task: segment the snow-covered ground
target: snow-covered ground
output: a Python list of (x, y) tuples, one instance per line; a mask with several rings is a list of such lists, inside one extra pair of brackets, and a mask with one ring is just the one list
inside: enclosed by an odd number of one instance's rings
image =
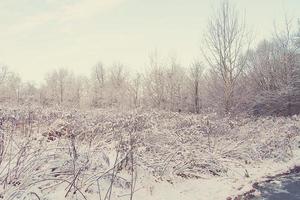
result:
[(179, 200), (224, 199), (242, 194), (252, 189), (252, 184), (265, 178), (269, 175), (275, 175), (300, 164), (300, 116), (294, 116), (289, 118), (279, 117), (249, 118), (245, 117), (231, 118), (223, 118), (214, 113), (198, 115), (149, 110), (119, 111), (115, 110), (67, 111), (56, 109), (26, 108), (8, 109), (1, 109), (2, 118), (0, 152), (0, 199), (81, 199), (112, 199)]
[[(180, 179), (173, 180), (171, 184), (164, 182), (157, 182), (145, 179), (144, 185), (148, 185), (142, 190), (136, 192), (135, 199), (156, 200), (172, 200), (176, 199), (181, 200), (202, 200), (211, 199), (213, 200), (218, 199), (223, 200), (231, 197), (232, 199), (251, 190), (254, 183), (263, 181), (268, 179), (267, 176), (274, 176), (288, 171), (294, 167), (300, 165), (300, 150), (294, 150), (294, 157), (290, 160), (286, 162), (275, 162), (271, 160), (267, 160), (255, 165), (250, 165), (246, 167), (250, 177), (243, 176), (244, 169), (233, 166), (232, 170), (237, 171), (236, 175), (230, 174), (232, 175), (221, 177), (208, 177), (201, 179), (190, 179), (186, 180)], [(255, 194), (259, 195), (256, 191)]]

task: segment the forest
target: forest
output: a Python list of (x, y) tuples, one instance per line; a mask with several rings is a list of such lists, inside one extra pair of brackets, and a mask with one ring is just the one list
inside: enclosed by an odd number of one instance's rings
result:
[(166, 58), (159, 54), (159, 50), (154, 50), (149, 56), (146, 66), (142, 66), (140, 72), (129, 71), (120, 61), (107, 66), (100, 62), (91, 68), (91, 76), (76, 75), (65, 68), (61, 68), (48, 72), (45, 76), (45, 82), (38, 85), (31, 82), (23, 82), (21, 76), (11, 70), (5, 65), (1, 65), (1, 101), (3, 105), (8, 102), (17, 105), (25, 105), (30, 104), (39, 105), (44, 107), (55, 106), (82, 108), (153, 108), (163, 110), (202, 113), (213, 111), (225, 114), (245, 113), (255, 115), (291, 115), (299, 113), (299, 59), (300, 37), (300, 25), (296, 26), (296, 19), (284, 17), (282, 21), (283, 25), (280, 29), (275, 26), (272, 38), (265, 38), (256, 45), (252, 44), (254, 37), (251, 31), (247, 29), (245, 21), (231, 5), (223, 4), (208, 23), (207, 30), (204, 34), (204, 40), (199, 53), (204, 60), (193, 60), (189, 66), (182, 66), (175, 57)]

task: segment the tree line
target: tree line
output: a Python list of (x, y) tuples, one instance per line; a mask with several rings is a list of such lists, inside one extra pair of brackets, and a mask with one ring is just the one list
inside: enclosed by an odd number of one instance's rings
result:
[(173, 57), (166, 60), (156, 51), (149, 56), (149, 61), (143, 73), (134, 73), (127, 71), (125, 66), (121, 63), (115, 63), (110, 66), (106, 66), (100, 62), (93, 67), (90, 76), (75, 75), (72, 71), (62, 68), (49, 72), (45, 78), (45, 83), (39, 86), (26, 82), (22, 82), (22, 78), (2, 65), (0, 69), (0, 102), (11, 102), (19, 105), (23, 104), (32, 103), (48, 106), (61, 105), (59, 106), (104, 108), (108, 107), (127, 108), (134, 108), (141, 107), (198, 113), (210, 111), (216, 111), (227, 114), (241, 113), (245, 112), (256, 115), (288, 115), (299, 114), (300, 110), (300, 22), (297, 26), (293, 26), (294, 22), (286, 17), (284, 21), (284, 26), (279, 30), (275, 29), (271, 38), (266, 38), (253, 48), (251, 33), (246, 29), (245, 18), (239, 15), (236, 8), (227, 1), (223, 1), (210, 18), (207, 27), (199, 54), (203, 59), (194, 61), (188, 66), (183, 66)]

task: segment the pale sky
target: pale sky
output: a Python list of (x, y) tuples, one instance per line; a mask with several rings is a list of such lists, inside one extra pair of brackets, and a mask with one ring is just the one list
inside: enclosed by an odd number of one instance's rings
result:
[[(0, 0), (0, 63), (8, 65), (10, 69), (20, 74), (23, 79), (38, 82), (44, 80), (45, 74), (52, 69), (60, 67), (65, 67), (72, 70), (77, 74), (90, 75), (91, 67), (101, 60), (107, 67), (115, 62), (122, 62), (131, 70), (141, 69), (147, 64), (149, 54), (156, 49), (164, 56), (176, 56), (182, 65), (187, 65), (199, 56), (202, 35), (205, 31), (208, 17), (213, 13), (213, 8), (219, 4), (220, 0)], [(246, 12), (246, 17), (249, 29), (252, 29), (257, 40), (271, 36), (274, 26), (274, 21), (282, 20), (285, 12), (296, 19), (300, 17), (300, 0), (233, 0), (240, 13)]]

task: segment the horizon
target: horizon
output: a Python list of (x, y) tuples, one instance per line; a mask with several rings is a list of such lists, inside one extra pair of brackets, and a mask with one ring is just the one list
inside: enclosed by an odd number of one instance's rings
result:
[[(23, 1), (11, 0), (5, 0), (0, 3), (1, 30), (5, 30), (0, 33), (2, 48), (0, 48), (0, 63), (8, 66), (10, 70), (15, 72), (21, 76), (22, 80), (41, 84), (44, 80), (47, 73), (58, 68), (63, 67), (77, 74), (90, 75), (92, 67), (100, 61), (107, 68), (117, 61), (125, 65), (128, 71), (139, 71), (144, 69), (148, 62), (148, 55), (156, 49), (164, 58), (175, 57), (181, 65), (186, 66), (196, 59), (200, 59), (200, 47), (202, 36), (205, 32), (209, 17), (214, 12), (214, 8), (219, 4), (220, 0), (211, 1), (207, 0), (199, 1), (194, 0), (186, 1), (177, 0), (173, 1), (167, 0), (162, 2), (157, 0), (149, 2), (144, 0), (106, 0), (102, 1), (92, 0), (61, 1), (57, 0), (47, 0), (42, 2), (35, 0)], [(297, 19), (296, 13), (300, 13), (300, 3), (295, 0), (284, 1), (280, 0), (273, 1), (269, 0), (263, 2), (256, 0), (252, 2), (232, 0), (241, 15), (245, 12), (247, 28), (253, 31), (256, 43), (263, 39), (270, 39), (274, 31), (274, 24), (280, 24), (283, 20), (285, 13), (289, 13), (289, 17)]]

